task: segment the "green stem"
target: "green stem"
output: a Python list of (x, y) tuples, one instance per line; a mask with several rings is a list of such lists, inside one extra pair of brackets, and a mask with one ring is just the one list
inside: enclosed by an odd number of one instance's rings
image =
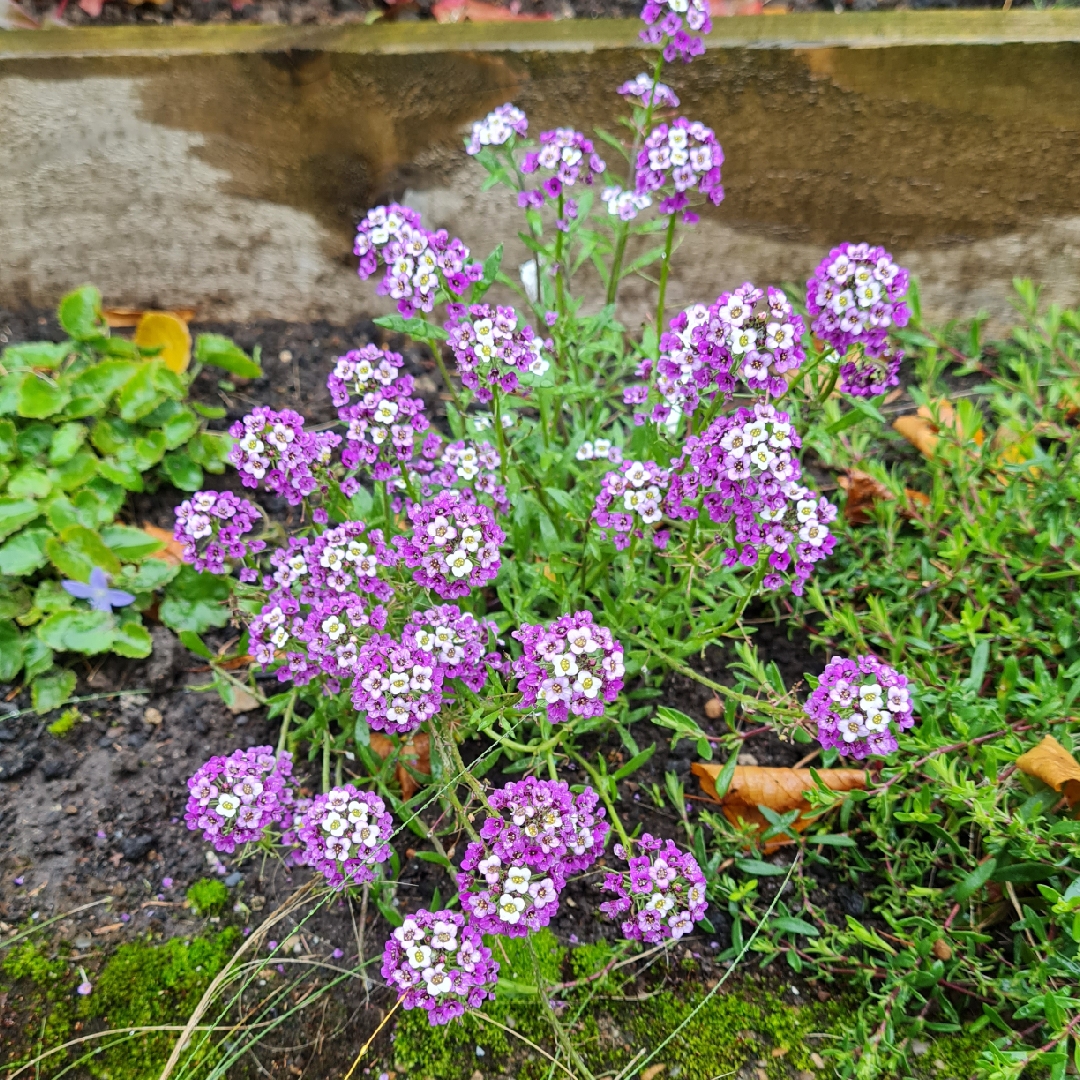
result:
[(828, 379), (822, 391), (818, 396), (816, 400), (816, 404), (822, 404), (826, 401), (833, 391), (836, 385), (838, 379), (840, 366), (838, 361), (832, 368), (829, 374)]
[[(448, 750), (459, 776), (463, 778), (484, 807), (492, 814), (496, 813), (489, 802), (485, 790), (478, 780), (474, 777), (462, 758), (452, 732), (440, 729), (438, 737), (442, 739), (443, 743)], [(433, 730), (439, 726), (433, 724)]]
[(279, 756), (285, 751), (287, 744), (287, 737), (293, 716), (298, 693), (298, 689), (294, 687), (287, 701), (283, 718), (277, 746), (277, 753)]
[(671, 258), (676, 222), (676, 213), (670, 213), (665, 239), (665, 246), (660, 275), (657, 307), (656, 326), (658, 338), (662, 331), (664, 316), (667, 285), (670, 271)]
[(527, 938), (533, 969), (534, 977), (541, 1006), (553, 1030), (556, 1040), (583, 1080), (595, 1080), (593, 1075), (578, 1053), (565, 1029), (552, 1008), (548, 995), (548, 989), (541, 970), (532, 935)]
[[(565, 233), (556, 224), (555, 251), (554, 255), (556, 274), (556, 308), (560, 319), (565, 313), (565, 283), (563, 265), (564, 241)], [(564, 214), (564, 195), (560, 192), (557, 205), (558, 220), (562, 222)]]
[[(456, 794), (456, 777), (445, 785), (445, 792), (457, 815), (459, 824), (474, 841), (479, 839), (466, 810)], [(448, 748), (446, 739), (434, 722), (430, 725), (437, 751), (442, 759), (445, 773), (449, 774), (453, 771), (454, 765), (453, 755)]]
[(568, 749), (569, 755), (582, 766), (592, 781), (595, 789), (603, 801), (608, 811), (612, 825), (629, 856), (631, 841), (622, 823), (614, 804), (607, 790), (606, 777), (602, 777), (590, 764), (586, 759), (573, 749)]
[(617, 300), (618, 289), (621, 279), (622, 266), (629, 234), (629, 222), (620, 221), (617, 231), (616, 242), (613, 257), (611, 272), (609, 279), (606, 298), (606, 304), (610, 306), (615, 304)]
[(330, 771), (331, 739), (328, 727), (323, 733), (322, 764), (322, 790), (324, 793), (330, 791)]
[(463, 411), (460, 399), (455, 385), (452, 380), (444, 361), (440, 343), (435, 340), (427, 342), (435, 359), (445, 385), (452, 398), (454, 404), (459, 412)]
[(500, 474), (502, 482), (506, 484), (507, 450), (501, 414), (500, 389), (496, 386), (492, 388), (493, 398), (493, 407), (494, 423), (497, 445), (500, 457)]
[(388, 481), (378, 481), (377, 483), (381, 490), (385, 531), (388, 540), (392, 536), (394, 520), (391, 507), (391, 502), (388, 485)]

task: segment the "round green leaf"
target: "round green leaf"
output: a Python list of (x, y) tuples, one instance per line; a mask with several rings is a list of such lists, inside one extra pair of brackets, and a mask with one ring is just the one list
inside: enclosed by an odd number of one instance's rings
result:
[(9, 620), (0, 621), (0, 683), (9, 683), (13, 681), (23, 666), (23, 639), (17, 627)]
[(150, 655), (152, 648), (152, 640), (149, 632), (140, 622), (131, 621), (121, 624), (115, 631), (112, 643), (112, 651), (122, 656), (133, 658), (144, 658)]
[(58, 708), (68, 700), (74, 691), (76, 684), (76, 676), (74, 672), (62, 669), (46, 676), (40, 676), (33, 681), (31, 688), (33, 706), (38, 715), (43, 714)]
[(0, 547), (0, 573), (12, 576), (24, 576), (34, 571), (46, 563), (45, 544), (52, 534), (48, 529), (42, 528), (24, 529)]
[(35, 629), (39, 639), (56, 651), (69, 651), (92, 655), (108, 650), (113, 642), (115, 631), (115, 620), (109, 612), (83, 609), (57, 612), (44, 619)]
[(101, 538), (118, 558), (126, 562), (136, 562), (161, 549), (164, 544), (141, 529), (120, 525), (109, 525), (101, 529)]
[(30, 418), (45, 418), (60, 412), (70, 400), (70, 394), (67, 389), (42, 376), (29, 372), (23, 378), (19, 386), (16, 409), (19, 416)]
[(161, 468), (173, 486), (183, 491), (197, 491), (201, 488), (203, 481), (203, 471), (190, 457), (187, 453), (177, 451), (166, 454), (161, 463)]
[(88, 581), (92, 568), (97, 567), (110, 574), (119, 573), (121, 566), (120, 561), (97, 532), (82, 526), (75, 525), (63, 530), (59, 538), (50, 538), (46, 544), (46, 552), (51, 562), (64, 576), (80, 581)]
[(2, 497), (0, 501), (0, 540), (4, 539), (38, 517), (41, 512), (41, 506), (33, 499)]

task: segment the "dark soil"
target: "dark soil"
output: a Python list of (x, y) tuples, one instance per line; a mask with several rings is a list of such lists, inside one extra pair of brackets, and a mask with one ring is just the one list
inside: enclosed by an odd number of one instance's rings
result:
[[(78, 6), (76, 0), (23, 0), (22, 6), (34, 18), (43, 22), (59, 19), (66, 25), (184, 24), (243, 22), (263, 24), (339, 24), (371, 21), (376, 18), (405, 21), (428, 20), (437, 17), (433, 9), (438, 0), (404, 0), (395, 4), (387, 0), (163, 0), (147, 0), (141, 3), (107, 2), (94, 17)], [(859, 11), (910, 9), (1000, 8), (1000, 0), (762, 0), (735, 0), (737, 14), (751, 14), (763, 9), (770, 12)], [(637, 18), (642, 5), (636, 0), (487, 0), (514, 13), (549, 16), (556, 19)], [(1014, 7), (1034, 7), (1034, 0), (1018, 0)]]
[[(235, 860), (215, 855), (183, 822), (187, 779), (206, 758), (242, 747), (275, 743), (277, 731), (259, 709), (233, 716), (215, 695), (193, 689), (208, 680), (207, 668), (167, 628), (153, 626), (154, 653), (147, 661), (87, 660), (78, 665), (78, 695), (97, 695), (78, 704), (83, 719), (63, 738), (46, 730), (57, 714), (41, 718), (31, 712), (28, 690), (0, 687), (0, 825), (6, 840), (0, 853), (0, 934), (35, 916), (43, 921), (97, 901), (97, 905), (59, 923), (59, 933), (86, 957), (146, 935), (192, 937), (206, 928), (183, 903), (187, 888), (199, 878), (221, 876), (236, 903), (221, 919), (252, 929), (307, 879), (308, 873), (272, 859)], [(193, 325), (192, 330), (226, 333), (248, 350), (261, 345), (265, 377), (246, 383), (203, 371), (195, 386), (196, 397), (226, 407), (225, 426), (257, 404), (296, 408), (316, 425), (334, 418), (324, 381), (333, 357), (383, 333), (362, 319), (349, 327), (269, 321), (238, 325)], [(686, 841), (682, 823), (669, 802), (654, 802), (652, 791), (663, 792), (668, 770), (684, 782), (690, 821), (708, 807), (690, 770), (695, 748), (683, 741), (673, 752), (659, 728), (640, 722), (631, 732), (643, 748), (656, 741), (655, 756), (620, 786), (620, 810), (629, 829), (640, 822), (646, 831)], [(306, 956), (337, 967), (355, 964), (362, 937), (364, 956), (378, 955), (390, 927), (372, 905), (362, 920), (358, 902), (333, 899), (303, 925), (296, 948)], [(618, 937), (617, 926), (598, 916), (600, 867), (570, 883), (551, 929), (565, 945)], [(428, 905), (437, 886), (445, 897), (453, 888), (442, 869), (415, 857), (416, 836), (404, 831), (394, 842), (402, 864), (398, 896), (402, 913)], [(802, 639), (794, 641), (762, 611), (757, 613), (757, 643), (764, 661), (775, 661), (789, 686), (818, 665)], [(712, 736), (721, 732), (707, 711), (712, 692), (688, 678), (672, 676), (659, 702), (687, 712)], [(807, 746), (784, 743), (770, 732), (748, 736), (739, 763), (787, 766), (806, 756)], [(709, 914), (716, 932), (688, 938), (684, 944), (705, 978), (720, 970), (709, 958), (730, 944), (727, 914), (713, 909)], [(62, 337), (51, 315), (0, 313), (0, 342)], [(167, 489), (134, 498), (130, 520), (171, 527), (177, 492)], [(863, 913), (863, 899), (851, 886), (822, 878), (818, 903), (834, 918)], [(406, 361), (435, 418), (441, 410), (440, 385), (430, 354), (413, 346)], [(364, 1015), (320, 1062), (315, 1076), (340, 1075), (371, 1014)], [(719, 682), (729, 681), (724, 653), (714, 648), (697, 664), (702, 672)], [(631, 755), (614, 735), (599, 747), (614, 771)], [(296, 772), (317, 789), (316, 767), (300, 760)], [(298, 925), (301, 915), (276, 928), (273, 936), (285, 941)], [(236, 636), (228, 627), (206, 639), (215, 648)], [(780, 878), (762, 880), (762, 895), (776, 891)], [(481, 751), (475, 743), (462, 748), (467, 759)], [(783, 850), (771, 858), (781, 865), (791, 858)], [(496, 769), (488, 777), (497, 784), (503, 781)], [(563, 775), (574, 783), (572, 765)], [(228, 474), (213, 483), (229, 485)]]

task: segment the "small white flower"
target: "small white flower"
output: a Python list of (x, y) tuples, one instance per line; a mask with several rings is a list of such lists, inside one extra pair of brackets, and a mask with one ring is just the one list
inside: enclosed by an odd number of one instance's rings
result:
[(526, 867), (518, 866), (511, 866), (507, 873), (504, 887), (507, 892), (526, 893), (531, 876), (531, 870)]
[(447, 564), (452, 574), (456, 578), (461, 578), (470, 574), (473, 568), (473, 564), (465, 550), (459, 548), (450, 555), (447, 560)]
[(242, 804), (240, 799), (235, 795), (230, 793), (225, 793), (218, 798), (217, 810), (220, 815), (226, 818), (232, 818), (236, 813)]
[(414, 969), (421, 970), (430, 966), (432, 951), (430, 947), (425, 944), (412, 944), (406, 950), (406, 955), (410, 966)]
[(581, 461), (591, 460), (596, 456), (593, 443), (589, 441), (584, 441), (576, 452), (576, 460)]
[(326, 832), (333, 836), (342, 836), (346, 832), (347, 826), (347, 821), (337, 813), (332, 811), (323, 821), (323, 827)]
[(506, 892), (498, 901), (499, 920), (515, 926), (521, 919), (526, 904), (524, 898)]

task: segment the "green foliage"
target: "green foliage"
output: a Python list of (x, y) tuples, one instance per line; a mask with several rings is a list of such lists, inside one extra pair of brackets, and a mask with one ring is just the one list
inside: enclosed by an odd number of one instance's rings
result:
[(74, 727), (79, 720), (81, 715), (77, 708), (70, 708), (65, 710), (56, 721), (49, 725), (47, 729), (49, 733), (59, 738), (66, 736)]
[[(128, 340), (110, 336), (97, 290), (87, 285), (62, 298), (59, 319), (70, 340), (60, 343), (31, 343), (8, 346), (0, 357), (0, 591), (10, 602), (0, 602), (0, 682), (32, 681), (35, 707), (42, 713), (64, 702), (75, 684), (68, 674), (52, 669), (52, 653), (96, 654), (108, 651), (135, 658), (149, 655), (151, 643), (139, 612), (153, 603), (153, 592), (168, 584), (176, 569), (149, 557), (162, 547), (142, 530), (118, 523), (128, 492), (151, 490), (163, 482), (190, 492), (203, 486), (204, 472), (223, 472), (230, 442), (226, 435), (205, 430), (207, 413), (186, 402), (188, 390), (201, 364), (209, 363), (248, 378), (262, 374), (259, 365), (228, 340), (216, 335), (200, 335), (195, 350), (197, 364), (181, 375), (169, 370), (153, 349), (144, 351)], [(136, 604), (115, 614), (86, 611), (84, 603), (50, 590), (42, 603), (41, 587), (62, 578), (86, 581), (95, 566), (113, 576), (113, 586), (137, 593)], [(218, 605), (213, 612), (189, 605), (177, 619), (183, 629), (218, 626), (228, 619), (228, 608)]]
[(220, 880), (212, 878), (203, 878), (193, 883), (187, 891), (186, 897), (195, 913), (203, 917), (217, 914), (225, 908), (229, 898), (229, 890)]

